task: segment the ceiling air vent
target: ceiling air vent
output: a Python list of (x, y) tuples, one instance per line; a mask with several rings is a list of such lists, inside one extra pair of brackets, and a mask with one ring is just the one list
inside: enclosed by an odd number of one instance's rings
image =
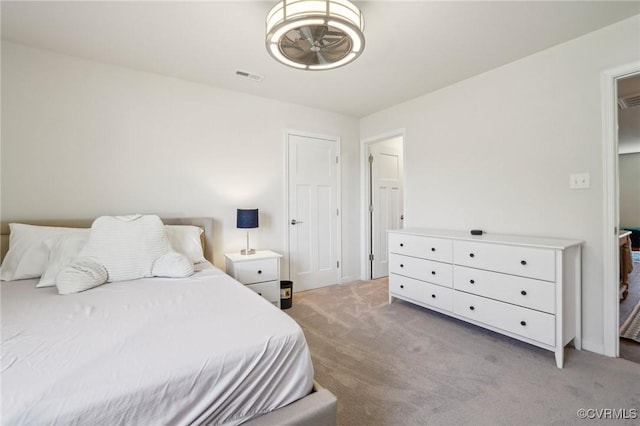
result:
[(631, 95), (618, 99), (618, 105), (620, 109), (627, 109), (640, 106), (640, 93), (632, 95)]
[(236, 76), (252, 80), (257, 82), (261, 82), (264, 78), (264, 76), (246, 71), (242, 70), (235, 70), (235, 74)]

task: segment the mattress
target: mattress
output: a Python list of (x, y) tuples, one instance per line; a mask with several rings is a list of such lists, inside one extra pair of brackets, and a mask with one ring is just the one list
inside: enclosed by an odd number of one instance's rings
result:
[(48, 424), (111, 425), (115, 424), (152, 425), (222, 424), (233, 425), (288, 404), (308, 394), (312, 390), (313, 370), (310, 355), (302, 330), (295, 322), (268, 302), (212, 265), (200, 266), (192, 277), (182, 279), (150, 278), (106, 284), (82, 293), (60, 296), (54, 287), (36, 289), (35, 279), (1, 283), (2, 350), (2, 425)]

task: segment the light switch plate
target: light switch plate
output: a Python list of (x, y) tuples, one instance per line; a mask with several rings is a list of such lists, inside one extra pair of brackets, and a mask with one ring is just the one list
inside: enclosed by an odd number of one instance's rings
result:
[(586, 189), (590, 188), (590, 177), (589, 173), (580, 173), (576, 174), (570, 174), (570, 182), (569, 189)]

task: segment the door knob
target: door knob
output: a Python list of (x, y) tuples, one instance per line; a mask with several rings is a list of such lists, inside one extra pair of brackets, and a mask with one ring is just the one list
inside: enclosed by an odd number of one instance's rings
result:
[(291, 225), (294, 225), (303, 223), (305, 222), (299, 221), (295, 220), (297, 219), (292, 219), (291, 221)]

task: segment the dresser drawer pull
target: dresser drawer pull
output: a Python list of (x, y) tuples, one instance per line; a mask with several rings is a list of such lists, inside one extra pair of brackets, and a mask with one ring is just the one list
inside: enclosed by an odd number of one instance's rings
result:
[(258, 274), (262, 274), (262, 270), (258, 270), (257, 272)]
[(470, 284), (475, 284), (475, 280), (472, 279), (468, 282), (470, 282)]
[(435, 296), (437, 295), (433, 294), (430, 296), (435, 299), (437, 297)]
[(402, 243), (400, 243), (400, 247), (404, 247), (404, 244)]
[(262, 293), (258, 292), (258, 295), (261, 296), (262, 296)]
[(521, 321), (520, 324), (522, 326), (526, 326), (526, 321)]
[(400, 264), (400, 267), (402, 268), (405, 266), (402, 264)]
[(526, 260), (521, 260), (521, 265), (525, 266), (527, 264)]
[(474, 253), (470, 253), (469, 256), (472, 258), (475, 256)]
[(435, 252), (436, 250), (433, 246), (431, 249), (432, 252)]
[(400, 288), (403, 289), (404, 289), (404, 285), (400, 285)]
[(475, 311), (475, 307), (474, 306), (470, 306), (469, 309), (473, 311), (474, 309)]
[(521, 295), (526, 296), (527, 294), (528, 293), (524, 290), (522, 290), (521, 293)]
[(436, 275), (436, 271), (432, 271), (432, 273), (431, 271), (432, 275)]

